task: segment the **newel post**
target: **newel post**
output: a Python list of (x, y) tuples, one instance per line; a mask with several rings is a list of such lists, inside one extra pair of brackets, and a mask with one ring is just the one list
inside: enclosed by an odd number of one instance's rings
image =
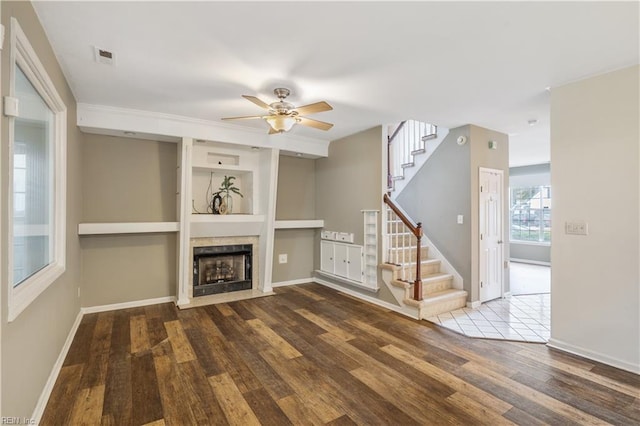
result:
[(418, 301), (423, 300), (423, 296), (421, 274), (421, 246), (422, 228), (422, 224), (418, 223), (416, 227), (416, 232), (415, 232), (417, 240), (416, 257), (416, 275), (414, 283), (414, 299)]

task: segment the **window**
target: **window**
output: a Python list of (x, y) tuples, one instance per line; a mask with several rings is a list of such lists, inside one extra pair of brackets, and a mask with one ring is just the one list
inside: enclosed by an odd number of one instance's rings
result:
[(534, 186), (530, 187), (521, 187), (511, 188), (510, 200), (511, 241), (520, 241), (550, 243), (551, 231), (551, 191), (550, 186)]
[(37, 297), (65, 271), (65, 242), (66, 130), (66, 108), (16, 20), (11, 20), (12, 45), (11, 83), (9, 101), (13, 100), (18, 106), (17, 111), (9, 113), (10, 176), (9, 219), (9, 321), (13, 320)]

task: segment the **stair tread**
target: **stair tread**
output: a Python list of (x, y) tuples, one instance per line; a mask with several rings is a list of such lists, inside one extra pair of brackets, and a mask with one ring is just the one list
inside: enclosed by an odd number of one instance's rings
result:
[(433, 273), (421, 278), (423, 284), (429, 282), (436, 281), (440, 281), (446, 279), (452, 279), (454, 275), (446, 273), (440, 272), (439, 272), (437, 273)]
[(412, 306), (419, 306), (423, 307), (432, 304), (438, 303), (446, 300), (464, 297), (466, 299), (468, 293), (464, 290), (454, 289), (449, 289), (441, 291), (432, 293), (425, 296), (422, 301), (418, 301), (411, 299), (406, 299), (405, 303)]

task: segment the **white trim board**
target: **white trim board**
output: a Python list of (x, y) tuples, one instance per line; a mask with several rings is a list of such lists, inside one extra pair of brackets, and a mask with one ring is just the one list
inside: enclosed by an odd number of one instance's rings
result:
[(46, 382), (44, 387), (37, 402), (31, 417), (35, 422), (35, 424), (39, 424), (49, 399), (52, 391), (74, 338), (84, 314), (82, 308), (78, 313), (76, 318), (69, 332), (66, 340)]
[(550, 338), (547, 344), (549, 347), (602, 363), (611, 366), (640, 375), (640, 365), (635, 365), (626, 361), (611, 357), (607, 355), (561, 341), (556, 339)]
[(316, 277), (314, 277), (313, 282), (320, 284), (333, 289), (378, 306), (404, 315), (414, 319), (418, 320), (417, 312), (412, 312), (402, 309), (404, 307), (391, 304), (391, 303), (374, 298), (329, 282)]
[(549, 262), (538, 261), (526, 259), (514, 258), (510, 258), (509, 261), (512, 262), (517, 263), (530, 264), (544, 266), (551, 266), (551, 263)]
[(81, 307), (81, 313), (86, 314), (105, 312), (115, 310), (146, 306), (171, 302), (175, 304), (176, 300), (175, 296), (168, 296), (151, 299), (147, 299), (135, 301), (118, 303), (113, 304), (89, 307)]
[(305, 284), (314, 282), (314, 279), (311, 277), (307, 278), (304, 278), (285, 281), (277, 282), (275, 282), (271, 284), (272, 288), (279, 287), (294, 285)]

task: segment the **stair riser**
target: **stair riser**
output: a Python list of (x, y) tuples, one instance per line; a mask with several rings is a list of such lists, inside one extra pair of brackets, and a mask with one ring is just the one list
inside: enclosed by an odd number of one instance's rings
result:
[(445, 300), (423, 307), (420, 311), (420, 318), (422, 319), (448, 312), (462, 308), (466, 306), (466, 296), (461, 296)]
[[(410, 268), (405, 268), (403, 275), (403, 271), (395, 271), (393, 278), (400, 280), (405, 280), (411, 282), (415, 281), (415, 265)], [(423, 279), (428, 277), (433, 274), (440, 272), (440, 268), (439, 264), (432, 264), (428, 265), (421, 265), (421, 278)]]
[(423, 283), (423, 298), (427, 298), (430, 294), (450, 289), (452, 289), (453, 282), (452, 278), (448, 278), (437, 281), (432, 281)]

